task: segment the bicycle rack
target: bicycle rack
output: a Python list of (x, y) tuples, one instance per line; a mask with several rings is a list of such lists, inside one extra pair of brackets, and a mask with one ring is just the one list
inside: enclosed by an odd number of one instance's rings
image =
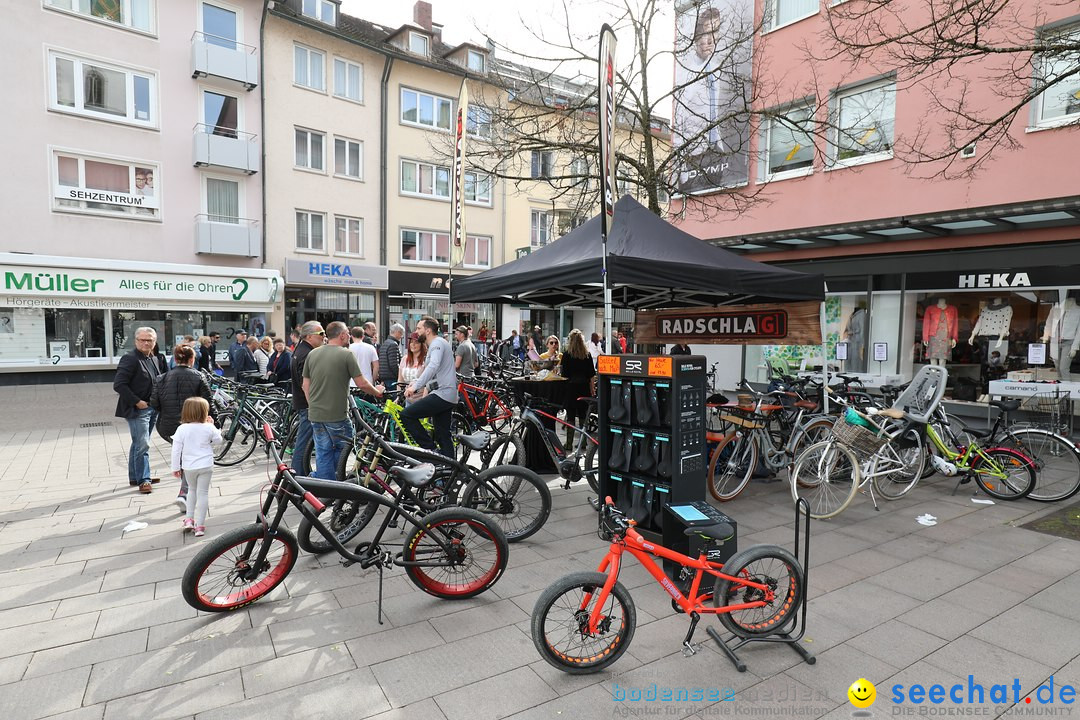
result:
[[(787, 632), (779, 632), (769, 636), (740, 638), (734, 635), (730, 640), (725, 641), (717, 630), (711, 626), (706, 629), (707, 634), (713, 639), (739, 672), (746, 672), (747, 666), (735, 651), (752, 642), (785, 643), (801, 656), (806, 663), (812, 665), (816, 663), (816, 657), (807, 650), (800, 642), (805, 633), (808, 595), (809, 556), (810, 542), (810, 524), (809, 505), (805, 499), (800, 498), (795, 504), (795, 538), (794, 555), (803, 567), (801, 607)], [(805, 515), (805, 529), (800, 532), (803, 520)], [(800, 533), (802, 537), (802, 552), (800, 555)]]

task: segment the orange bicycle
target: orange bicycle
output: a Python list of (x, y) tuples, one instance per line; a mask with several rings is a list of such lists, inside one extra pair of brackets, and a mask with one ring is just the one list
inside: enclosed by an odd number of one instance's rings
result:
[[(624, 551), (634, 556), (671, 596), (673, 609), (690, 615), (691, 623), (683, 644), (686, 655), (697, 651), (690, 643), (701, 615), (716, 614), (726, 629), (742, 639), (779, 635), (796, 620), (802, 602), (805, 580), (803, 569), (794, 555), (777, 545), (755, 545), (735, 554), (725, 563), (712, 561), (723, 542), (733, 537), (734, 529), (727, 522), (717, 522), (701, 511), (708, 506), (691, 504), (672, 504), (667, 507), (687, 525), (685, 535), (702, 537), (703, 545), (696, 559), (648, 541), (634, 528), (635, 522), (625, 517), (608, 496), (600, 514), (600, 537), (612, 543), (597, 572), (579, 572), (565, 576), (547, 588), (538, 599), (531, 616), (531, 634), (536, 647), (546, 662), (571, 675), (597, 672), (616, 661), (632, 642), (636, 624), (636, 610), (628, 591), (618, 580)], [(652, 560), (656, 556), (680, 565), (679, 586)], [(705, 574), (713, 578), (711, 592), (701, 589)]]

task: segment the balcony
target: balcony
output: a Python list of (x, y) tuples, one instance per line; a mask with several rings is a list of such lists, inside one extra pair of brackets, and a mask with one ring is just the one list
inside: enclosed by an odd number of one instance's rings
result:
[(260, 228), (257, 221), (250, 219), (201, 214), (196, 216), (195, 231), (196, 253), (204, 254), (227, 255), (247, 257), (259, 257), (262, 253)]
[(202, 32), (195, 32), (192, 37), (191, 46), (191, 73), (193, 78), (202, 77), (216, 77), (236, 81), (249, 91), (258, 86), (258, 59), (255, 47), (243, 44), (230, 39), (207, 34)]
[(193, 164), (197, 167), (210, 167), (234, 170), (249, 175), (257, 173), (260, 165), (259, 148), (256, 135), (227, 128), (200, 123), (195, 125), (193, 132)]

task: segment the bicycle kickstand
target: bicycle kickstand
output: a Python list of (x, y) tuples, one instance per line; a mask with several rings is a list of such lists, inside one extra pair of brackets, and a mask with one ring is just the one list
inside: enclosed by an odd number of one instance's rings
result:
[(698, 623), (700, 619), (700, 615), (696, 612), (691, 613), (691, 624), (683, 643), (683, 656), (690, 657), (694, 655), (698, 652), (691, 643), (692, 638), (695, 632)]

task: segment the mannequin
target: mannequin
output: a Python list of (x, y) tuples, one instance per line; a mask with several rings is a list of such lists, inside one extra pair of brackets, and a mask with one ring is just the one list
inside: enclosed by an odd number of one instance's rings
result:
[(939, 365), (945, 365), (951, 353), (951, 349), (956, 346), (958, 337), (958, 313), (956, 307), (948, 305), (947, 299), (943, 297), (938, 299), (936, 305), (929, 307), (925, 313), (922, 327), (923, 343), (927, 350), (926, 354), (930, 364)]
[(1060, 304), (1054, 306), (1049, 315), (1042, 340), (1051, 344), (1051, 355), (1057, 367), (1060, 379), (1066, 381), (1072, 380), (1070, 369), (1072, 359), (1080, 347), (1080, 306), (1076, 304), (1075, 291), (1070, 291), (1069, 296)]
[(866, 372), (867, 365), (866, 348), (866, 332), (867, 328), (866, 307), (865, 301), (859, 301), (849, 318), (843, 334), (849, 345), (849, 351), (847, 363), (847, 369), (852, 372)]
[(1014, 310), (1007, 303), (1005, 298), (995, 298), (982, 310), (969, 338), (969, 343), (974, 343), (976, 336), (983, 336), (987, 337), (998, 336), (997, 342), (993, 346), (999, 349), (1009, 333)]

